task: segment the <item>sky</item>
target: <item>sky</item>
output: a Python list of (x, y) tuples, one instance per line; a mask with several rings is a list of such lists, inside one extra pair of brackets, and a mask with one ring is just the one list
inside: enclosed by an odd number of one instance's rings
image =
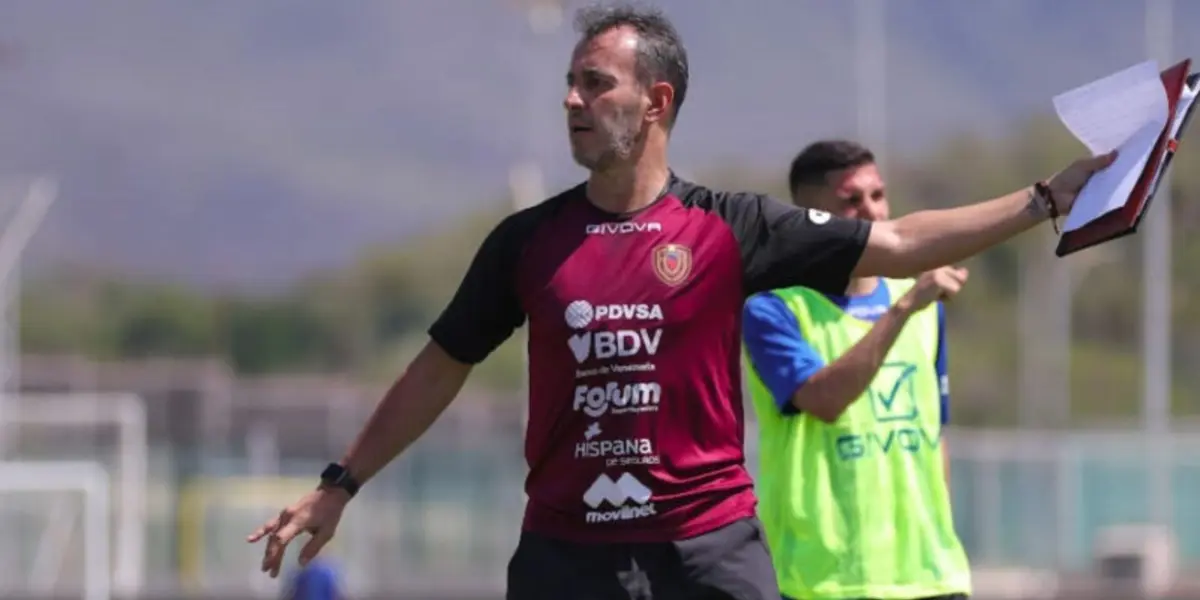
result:
[[(338, 4), (316, 0), (55, 2), (43, 0), (8, 0), (0, 5), (0, 94), (5, 109), (0, 128), (0, 204), (18, 201), (20, 183), (41, 172), (59, 178), (61, 194), (27, 253), (29, 265), (78, 264), (186, 282), (237, 287), (280, 286), (316, 269), (348, 263), (368, 246), (403, 242), (408, 236), (449, 226), (464, 215), (504, 200), (513, 164), (534, 159), (543, 169), (548, 193), (585, 176), (567, 156), (561, 106), (563, 74), (574, 38), (569, 21), (551, 35), (535, 39), (512, 0), (367, 0)], [(692, 86), (673, 141), (673, 163), (683, 174), (726, 165), (783, 171), (792, 153), (816, 136), (858, 135), (859, 98), (884, 108), (884, 154), (918, 155), (940, 139), (959, 133), (999, 136), (1025, 117), (1051, 111), (1051, 96), (1144, 59), (1146, 43), (1141, 2), (1081, 0), (887, 0), (883, 36), (860, 37), (855, 3), (842, 0), (664, 0), (659, 3), (676, 22), (689, 49)], [(1198, 22), (1200, 4), (1175, 3), (1175, 57), (1200, 50), (1200, 42), (1182, 35), (1182, 22)], [(884, 49), (884, 77), (859, 77), (859, 40)]]

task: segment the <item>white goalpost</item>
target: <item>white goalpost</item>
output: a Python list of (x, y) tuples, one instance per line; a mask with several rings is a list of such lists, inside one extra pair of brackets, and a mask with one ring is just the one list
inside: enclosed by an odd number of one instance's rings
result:
[[(55, 521), (45, 524), (47, 533), (54, 532), (58, 535), (46, 535), (33, 550), (29, 566), (29, 589), (3, 590), (16, 582), (10, 580), (0, 584), (0, 590), (15, 593), (30, 592), (47, 595), (53, 592), (61, 569), (60, 560), (64, 553), (53, 547), (70, 543), (78, 513), (82, 512), (82, 537), (83, 571), (81, 597), (85, 600), (109, 600), (111, 596), (109, 541), (109, 478), (103, 466), (94, 462), (0, 462), (0, 496), (11, 494), (29, 494), (36, 503), (42, 494), (77, 493), (82, 496), (82, 511), (75, 510), (68, 503), (58, 503), (50, 515)], [(3, 503), (11, 508), (19, 504), (10, 498)]]
[[(21, 394), (19, 370), (21, 352), (19, 334), (21, 256), (59, 195), (57, 181), (52, 176), (30, 177), (0, 177), (0, 529), (6, 540), (0, 547), (0, 593), (51, 595), (78, 588), (86, 600), (108, 600), (114, 591), (121, 595), (138, 595), (143, 581), (148, 451), (146, 410), (140, 397), (127, 394)], [(118, 441), (97, 442), (112, 435), (115, 427)], [(110, 484), (110, 471), (115, 473), (116, 491)]]
[[(53, 481), (56, 491), (96, 489), (94, 468), (103, 475), (104, 511), (104, 528), (84, 526), (82, 545), (101, 544), (104, 548), (104, 591), (111, 589), (119, 595), (138, 595), (144, 582), (148, 461), (147, 420), (143, 400), (134, 394), (70, 393), (9, 395), (5, 400), (6, 409), (0, 416), (0, 434), (10, 439), (8, 458), (21, 458), (18, 462), (0, 462), (0, 494), (28, 491), (34, 484), (27, 481)], [(5, 517), (44, 522), (33, 546), (16, 544), (17, 554), (48, 557), (68, 551), (76, 532), (59, 516), (71, 514), (70, 503), (63, 494), (53, 499), (44, 488), (47, 500), (26, 508), (23, 514), (12, 515), (14, 505), (0, 501), (0, 530), (4, 529)], [(114, 430), (118, 433), (115, 446), (91, 449), (54, 442)], [(30, 570), (25, 578), (27, 585), (44, 586), (63, 570)], [(93, 471), (84, 471), (75, 460), (87, 459)], [(91, 558), (86, 560), (89, 582), (93, 579)], [(26, 479), (6, 474), (9, 468)], [(24, 449), (24, 442), (43, 442)], [(47, 557), (41, 564), (47, 565), (54, 561)], [(37, 517), (24, 519), (35, 510)], [(95, 449), (106, 452), (98, 457)], [(79, 475), (72, 481), (68, 475)]]
[[(21, 260), (24, 251), (58, 196), (58, 184), (55, 178), (43, 176), (33, 180), (23, 196), (9, 195), (10, 181), (0, 182), (0, 209), (3, 225), (0, 229), (0, 391), (7, 394), (16, 393), (20, 391), (19, 376), (20, 348), (19, 332)], [(0, 418), (6, 405), (6, 397), (0, 397)], [(3, 452), (4, 437), (0, 433), (0, 452)]]
[[(0, 547), (0, 593), (51, 595), (77, 588), (84, 600), (109, 600), (114, 589), (122, 594), (137, 594), (142, 582), (148, 444), (145, 406), (137, 396), (88, 394), (22, 395), (19, 375), (20, 353), (19, 326), (21, 257), (59, 193), (56, 179), (43, 176), (24, 183), (21, 177), (0, 180), (0, 366), (0, 529), (6, 540)], [(98, 454), (99, 446), (79, 447), (78, 442), (115, 426), (118, 436), (115, 460)], [(108, 465), (116, 471), (120, 494), (113, 500)], [(112, 534), (113, 504), (117, 505), (115, 540)]]

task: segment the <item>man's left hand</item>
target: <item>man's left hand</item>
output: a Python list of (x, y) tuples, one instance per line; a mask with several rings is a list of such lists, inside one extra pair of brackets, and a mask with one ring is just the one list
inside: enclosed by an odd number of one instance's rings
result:
[(1065, 215), (1069, 213), (1078, 194), (1093, 174), (1111, 165), (1116, 157), (1116, 150), (1107, 154), (1077, 160), (1065, 169), (1052, 177), (1046, 182), (1056, 208), (1060, 214)]

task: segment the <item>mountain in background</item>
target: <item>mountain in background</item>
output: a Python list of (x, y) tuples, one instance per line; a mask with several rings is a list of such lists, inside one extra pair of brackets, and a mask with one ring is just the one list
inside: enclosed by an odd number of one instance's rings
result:
[[(563, 73), (574, 37), (568, 23), (547, 40), (534, 40), (511, 2), (472, 0), (380, 0), (346, 3), (289, 0), (66, 3), (13, 0), (0, 4), (0, 38), (11, 49), (0, 66), (0, 163), (12, 177), (50, 171), (60, 178), (62, 194), (28, 253), (33, 266), (67, 262), (204, 284), (264, 289), (287, 283), (312, 270), (346, 263), (371, 244), (396, 243), (503, 200), (511, 164), (530, 156), (544, 164), (551, 191), (583, 175), (566, 157), (560, 105)], [(886, 0), (887, 80), (871, 82), (870, 93), (884, 93), (889, 154), (925, 152), (936, 141), (956, 132), (996, 137), (1033, 114), (1049, 112), (1051, 95), (1143, 59), (1142, 3), (1077, 0)], [(685, 173), (738, 163), (783, 171), (791, 153), (814, 136), (854, 135), (857, 121), (855, 3), (842, 0), (662, 0), (688, 42), (693, 80), (674, 143), (675, 165)], [(1195, 55), (1200, 45), (1180, 24), (1200, 22), (1200, 4), (1176, 2), (1176, 56)]]

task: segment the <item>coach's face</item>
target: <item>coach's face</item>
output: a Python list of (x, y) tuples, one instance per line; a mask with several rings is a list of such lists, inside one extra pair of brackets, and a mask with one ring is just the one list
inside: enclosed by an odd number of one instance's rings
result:
[(827, 177), (827, 184), (819, 193), (819, 201), (815, 204), (835, 215), (872, 221), (883, 221), (889, 218), (890, 209), (883, 179), (875, 163), (832, 172)]
[[(567, 77), (567, 91), (564, 103), (567, 115), (572, 153), (577, 162), (590, 170), (603, 170), (627, 160), (634, 155), (643, 139), (646, 125), (660, 118), (664, 95), (660, 85), (646, 86), (639, 81), (637, 70), (638, 37), (634, 30), (620, 26), (580, 43), (575, 49)], [(672, 93), (667, 85), (665, 107), (670, 105)]]

